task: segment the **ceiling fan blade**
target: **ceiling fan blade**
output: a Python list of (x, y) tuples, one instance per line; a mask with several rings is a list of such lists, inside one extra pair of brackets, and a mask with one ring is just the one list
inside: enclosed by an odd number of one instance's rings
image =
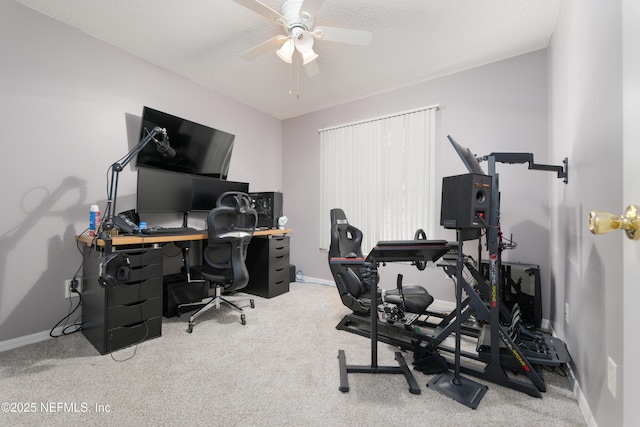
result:
[(355, 30), (331, 27), (326, 27), (322, 26), (320, 27), (316, 27), (313, 32), (315, 38), (321, 40), (359, 45), (365, 46), (369, 44), (374, 34), (368, 31)]
[(233, 0), (237, 3), (263, 16), (268, 19), (273, 21), (278, 22), (278, 20), (286, 21), (284, 17), (279, 13), (275, 11), (269, 7), (256, 0)]
[(287, 40), (287, 37), (282, 35), (278, 35), (256, 46), (241, 54), (241, 58), (248, 60), (252, 60), (268, 52), (269, 51), (277, 49), (282, 43)]
[(305, 72), (308, 77), (313, 77), (321, 73), (320, 72), (320, 71), (317, 60), (314, 60), (304, 65)]
[(324, 2), (324, 0), (303, 0), (299, 13), (300, 17), (305, 20), (312, 19), (315, 17), (316, 13), (321, 6)]

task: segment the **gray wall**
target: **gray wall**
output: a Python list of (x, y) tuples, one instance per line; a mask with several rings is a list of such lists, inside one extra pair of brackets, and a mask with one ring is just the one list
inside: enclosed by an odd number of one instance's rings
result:
[[(96, 202), (105, 207), (107, 169), (137, 143), (142, 109), (144, 105), (236, 134), (229, 179), (248, 182), (252, 191), (280, 190), (282, 177), (282, 122), (134, 57), (12, 1), (1, 1), (0, 6), (0, 50), (2, 58), (0, 73), (0, 136), (3, 164), (0, 172), (2, 211), (0, 218), (0, 341), (50, 330), (69, 310), (69, 301), (64, 299), (64, 280), (71, 278), (82, 262), (73, 237), (88, 226), (89, 206)], [(120, 176), (118, 211), (135, 208), (136, 172), (131, 164)], [(180, 218), (162, 218), (148, 217), (147, 222), (179, 225)], [(204, 224), (204, 219), (194, 215), (193, 225)]]
[[(623, 381), (638, 381), (624, 376), (622, 331), (623, 275), (622, 237), (619, 232), (596, 236), (589, 233), (587, 221), (590, 210), (603, 210), (619, 214), (624, 208), (622, 197), (622, 64), (621, 1), (586, 2), (571, 0), (563, 3), (549, 49), (550, 111), (550, 135), (552, 156), (568, 155), (570, 162), (569, 185), (564, 188), (552, 188), (552, 231), (551, 235), (552, 265), (551, 287), (552, 295), (551, 316), (555, 330), (567, 343), (573, 359), (573, 370), (589, 408), (598, 425), (622, 425), (623, 400), (632, 405), (631, 397), (620, 395)], [(612, 358), (618, 366), (618, 398), (614, 400), (607, 387), (607, 357)], [(569, 323), (564, 321), (564, 302), (569, 304)]]
[[(547, 61), (546, 49), (425, 82), (284, 121), (284, 182), (286, 212), (295, 234), (292, 243), (291, 258), (297, 269), (312, 278), (331, 279), (326, 256), (318, 250), (318, 222), (329, 220), (329, 212), (319, 212), (319, 140), (318, 129), (434, 104), (440, 104), (436, 137), (436, 194), (440, 195), (442, 176), (468, 173), (445, 137), (449, 134), (461, 144), (469, 147), (477, 156), (496, 152), (533, 152), (537, 163), (560, 163), (567, 154), (556, 155), (553, 159), (548, 159)], [(543, 305), (545, 317), (548, 313), (549, 289), (549, 186), (561, 188), (565, 185), (552, 174), (538, 171), (530, 171), (523, 165), (498, 165), (502, 198), (502, 230), (508, 238), (512, 234), (518, 245), (517, 249), (505, 252), (505, 260), (539, 264), (543, 274)], [(389, 264), (379, 272), (391, 287), (395, 286), (394, 275), (403, 271), (406, 283), (423, 284), (437, 298), (453, 301), (453, 286), (443, 271), (434, 267), (421, 272), (412, 267)], [(434, 219), (439, 234), (428, 237), (455, 240), (455, 234), (439, 227), (440, 197), (438, 195)], [(475, 243), (465, 250), (475, 257), (477, 252)]]

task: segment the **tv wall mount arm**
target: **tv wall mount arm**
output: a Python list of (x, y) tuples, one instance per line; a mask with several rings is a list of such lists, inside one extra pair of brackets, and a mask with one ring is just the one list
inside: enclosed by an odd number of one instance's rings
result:
[[(495, 168), (496, 163), (521, 164), (528, 164), (529, 169), (556, 172), (558, 177), (566, 183), (568, 182), (568, 158), (563, 159), (563, 166), (540, 165), (535, 164), (532, 153), (492, 153), (477, 160), (487, 160), (489, 164), (489, 174), (492, 178), (491, 193), (491, 202), (487, 232), (487, 245), (489, 256), (489, 279), (491, 290), (490, 312), (491, 342), (490, 361), (495, 366), (500, 366), (500, 333), (500, 302), (501, 264), (501, 249), (499, 235), (500, 213), (499, 178)], [(526, 358), (521, 356), (519, 360), (526, 372), (531, 369)]]
[[(158, 146), (158, 151), (162, 153), (166, 151), (170, 148), (166, 131), (166, 129), (156, 126), (132, 149), (122, 158), (111, 165), (111, 176), (110, 180), (107, 204), (104, 219), (102, 225), (102, 231), (99, 237), (104, 240), (109, 240), (112, 234), (111, 230), (113, 230), (118, 224), (122, 220), (113, 214), (116, 210), (116, 202), (118, 186), (118, 175), (149, 142), (154, 141)], [(162, 133), (162, 141), (158, 141), (155, 136)]]
[(492, 153), (486, 156), (479, 158), (480, 161), (493, 158), (495, 162), (511, 164), (528, 164), (528, 169), (533, 170), (540, 170), (544, 171), (557, 172), (557, 177), (563, 180), (564, 184), (568, 183), (568, 158), (564, 157), (562, 166), (539, 164), (534, 163), (534, 157), (532, 153), (518, 153), (498, 152), (496, 153)]

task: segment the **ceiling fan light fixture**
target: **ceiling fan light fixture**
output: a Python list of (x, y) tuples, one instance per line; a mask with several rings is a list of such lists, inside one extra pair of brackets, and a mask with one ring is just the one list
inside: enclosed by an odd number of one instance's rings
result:
[(305, 52), (301, 52), (301, 53), (303, 60), (303, 65), (306, 65), (311, 62), (318, 58), (318, 54), (313, 51), (313, 49), (309, 49), (309, 50)]
[(294, 44), (293, 40), (289, 39), (284, 42), (282, 46), (276, 52), (279, 58), (285, 62), (291, 64), (292, 62), (292, 58), (294, 50)]
[(314, 39), (310, 32), (306, 31), (299, 31), (301, 32), (292, 33), (292, 37), (295, 41), (295, 47), (299, 52), (304, 53), (313, 49)]

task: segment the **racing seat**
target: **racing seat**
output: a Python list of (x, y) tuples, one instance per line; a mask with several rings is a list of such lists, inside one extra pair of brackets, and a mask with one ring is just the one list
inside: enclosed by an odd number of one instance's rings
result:
[[(370, 313), (370, 306), (372, 298), (371, 289), (377, 289), (377, 275), (373, 278), (367, 274), (366, 268), (345, 264), (340, 264), (329, 262), (330, 269), (333, 276), (343, 304), (355, 313), (365, 315)], [(329, 260), (337, 258), (364, 258), (361, 248), (362, 238), (362, 231), (349, 224), (343, 210), (338, 208), (330, 210), (331, 224), (331, 242), (328, 256)], [(399, 274), (397, 288), (384, 290), (384, 301), (402, 307), (405, 312), (422, 315), (434, 300), (424, 287), (417, 285), (401, 285), (401, 276)], [(381, 304), (383, 297), (379, 290), (376, 303)]]

